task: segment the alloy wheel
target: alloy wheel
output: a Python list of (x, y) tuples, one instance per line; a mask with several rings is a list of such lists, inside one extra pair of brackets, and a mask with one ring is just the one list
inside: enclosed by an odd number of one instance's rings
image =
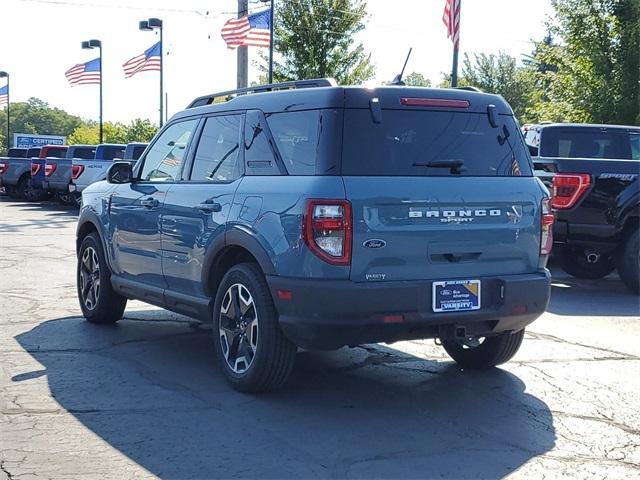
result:
[(256, 307), (252, 296), (248, 289), (239, 282), (230, 286), (225, 294), (221, 305), (219, 323), (219, 338), (227, 365), (235, 374), (242, 374), (248, 370), (256, 353), (258, 341), (258, 319)]
[(96, 308), (100, 290), (100, 268), (98, 254), (94, 247), (89, 246), (84, 250), (81, 261), (80, 270), (80, 288), (82, 300), (85, 306), (88, 310), (92, 310)]

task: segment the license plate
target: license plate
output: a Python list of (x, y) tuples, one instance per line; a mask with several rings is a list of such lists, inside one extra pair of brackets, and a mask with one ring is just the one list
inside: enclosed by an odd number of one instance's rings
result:
[(448, 281), (433, 282), (432, 286), (433, 312), (466, 311), (479, 310), (481, 306), (481, 284), (480, 280), (454, 280)]

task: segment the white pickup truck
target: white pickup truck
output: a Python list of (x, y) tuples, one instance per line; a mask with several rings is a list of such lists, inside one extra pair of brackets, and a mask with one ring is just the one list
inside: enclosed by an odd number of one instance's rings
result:
[(116, 144), (101, 144), (97, 146), (94, 159), (73, 159), (72, 168), (71, 181), (69, 185), (69, 191), (73, 194), (77, 204), (81, 202), (81, 192), (87, 187), (93, 183), (106, 179), (106, 174), (109, 167), (115, 161), (128, 161), (135, 162), (142, 154), (148, 144), (144, 143), (129, 143), (128, 145)]

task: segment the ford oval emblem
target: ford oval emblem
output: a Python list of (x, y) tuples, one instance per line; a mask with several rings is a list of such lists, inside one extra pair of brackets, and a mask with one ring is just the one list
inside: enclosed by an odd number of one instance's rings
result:
[(363, 246), (367, 248), (375, 249), (384, 248), (386, 245), (386, 241), (385, 241), (381, 239), (370, 239), (363, 242)]

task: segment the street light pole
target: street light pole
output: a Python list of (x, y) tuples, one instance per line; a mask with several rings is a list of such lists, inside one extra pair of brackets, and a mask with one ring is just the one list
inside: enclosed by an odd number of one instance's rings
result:
[(99, 50), (100, 81), (99, 82), (99, 143), (102, 144), (103, 142), (103, 65), (103, 61), (102, 44), (100, 40), (92, 39), (93, 40), (83, 41), (80, 46), (84, 49), (91, 49), (98, 48)]
[(269, 24), (270, 32), (269, 55), (268, 78), (268, 83), (271, 84), (273, 83), (273, 62), (274, 40), (274, 18), (275, 4), (275, 0), (260, 0), (264, 3), (270, 2), (270, 20)]
[(7, 150), (7, 155), (8, 157), (8, 152), (10, 148), (11, 143), (10, 138), (10, 77), (8, 72), (2, 71), (0, 74), (0, 78), (7, 77), (7, 136), (6, 140)]
[(163, 20), (156, 18), (151, 18), (139, 22), (139, 29), (143, 31), (151, 31), (156, 28), (159, 30), (160, 70), (160, 81), (159, 104), (159, 126), (162, 127), (164, 122), (163, 119), (163, 113), (164, 109), (163, 106), (164, 98), (163, 75)]

